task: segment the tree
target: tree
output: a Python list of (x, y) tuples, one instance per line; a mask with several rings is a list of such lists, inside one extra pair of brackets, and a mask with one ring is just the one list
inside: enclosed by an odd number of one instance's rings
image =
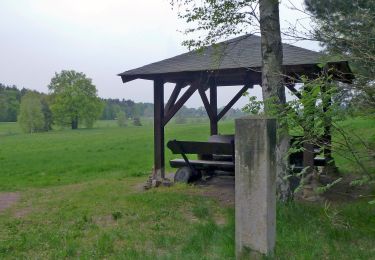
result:
[(44, 116), (42, 112), (42, 106), (39, 95), (37, 93), (29, 92), (23, 96), (21, 100), (20, 113), (18, 117), (18, 121), (23, 131), (29, 133), (37, 132), (43, 130), (44, 126)]
[(2, 122), (6, 120), (7, 116), (8, 107), (7, 104), (7, 99), (5, 94), (1, 93), (0, 94), (0, 122)]
[[(285, 102), (285, 90), (283, 84), (281, 71), (282, 59), (282, 46), (280, 33), (279, 12), (279, 0), (235, 0), (231, 1), (225, 0), (205, 0), (197, 2), (190, 0), (172, 0), (172, 4), (179, 4), (179, 17), (194, 26), (186, 30), (185, 34), (194, 34), (195, 38), (184, 41), (183, 44), (189, 47), (203, 47), (209, 44), (215, 43), (223, 38), (235, 35), (254, 32), (260, 25), (262, 57), (262, 88), (263, 100), (270, 100), (267, 104), (276, 104), (278, 109), (282, 109)], [(281, 125), (282, 131), (278, 139), (277, 160), (278, 158), (277, 188), (279, 200), (286, 201), (291, 198), (291, 194), (288, 180), (285, 178), (288, 174), (287, 160), (285, 154), (289, 147), (289, 139), (287, 136), (287, 125)], [(267, 112), (274, 111), (266, 104), (265, 111)], [(259, 6), (259, 14), (257, 10)]]
[[(261, 40), (262, 60), (262, 92), (263, 100), (271, 101), (273, 105), (277, 105), (276, 114), (282, 113), (285, 108), (286, 99), (282, 73), (282, 64), (283, 56), (279, 17), (279, 4), (278, 0), (260, 0), (259, 3)], [(290, 141), (288, 135), (288, 129), (287, 124), (280, 124), (279, 120), (279, 132), (276, 155), (277, 159), (277, 179), (276, 183), (278, 192), (279, 199), (282, 201), (286, 201), (290, 199), (292, 195), (287, 177), (289, 175), (288, 168), (288, 159), (287, 155)], [(272, 108), (268, 106), (269, 102), (266, 102), (265, 111), (266, 113), (270, 113)]]
[(140, 118), (141, 117), (134, 117), (133, 120), (133, 125), (136, 126), (142, 126), (142, 124)]
[(117, 123), (119, 127), (125, 127), (126, 125), (126, 113), (124, 111), (121, 111), (117, 112)]
[(375, 33), (374, 29), (375, 23), (375, 2), (371, 0), (345, 1), (337, 0), (305, 0), (307, 10), (311, 15), (316, 25), (313, 32), (315, 39), (320, 41), (324, 48), (332, 54), (338, 55), (348, 59), (359, 73), (369, 79), (373, 79), (375, 74), (375, 46), (374, 41)]
[(100, 116), (102, 109), (102, 104), (97, 95), (97, 91), (90, 78), (87, 78), (85, 74), (71, 70), (71, 71), (64, 70), (60, 73), (56, 73), (48, 87), (52, 95), (52, 105), (51, 107), (56, 123), (62, 126), (70, 124), (72, 129), (77, 129), (79, 121), (83, 121), (86, 127), (92, 127), (96, 119)]
[(22, 94), (15, 86), (8, 86), (2, 85), (0, 82), (0, 121), (11, 122), (16, 122), (17, 120), (17, 116), (19, 112), (19, 108)]
[(305, 0), (306, 12), (310, 15), (315, 24), (311, 33), (304, 35), (296, 27), (294, 30), (296, 38), (311, 38), (320, 42), (325, 51), (329, 56), (333, 56), (343, 60), (348, 60), (356, 76), (356, 80), (349, 90), (349, 93), (354, 94), (354, 99), (361, 108), (375, 112), (375, 88), (374, 84), (375, 76), (375, 45), (374, 41), (375, 35), (375, 2), (371, 0), (345, 1), (339, 0)]
[(52, 112), (49, 105), (49, 96), (42, 94), (40, 102), (41, 100), (42, 111), (44, 119), (44, 125), (43, 129), (46, 131), (52, 130), (53, 118)]

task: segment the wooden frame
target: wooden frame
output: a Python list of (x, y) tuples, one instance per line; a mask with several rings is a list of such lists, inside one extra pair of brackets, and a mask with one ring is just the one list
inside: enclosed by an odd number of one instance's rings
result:
[[(176, 84), (167, 102), (164, 107), (164, 84), (167, 81), (161, 77), (154, 78), (154, 178), (165, 178), (165, 151), (164, 128), (167, 124), (193, 94), (198, 91), (206, 111), (210, 120), (210, 131), (211, 135), (218, 134), (218, 123), (233, 106), (243, 95), (249, 88), (254, 88), (252, 86), (261, 82), (249, 80), (254, 78), (254, 76), (242, 77), (243, 86), (218, 114), (217, 99), (217, 87), (219, 86), (215, 78), (210, 77), (201, 73), (202, 74), (190, 74), (196, 77), (188, 79), (180, 79)], [(294, 82), (287, 82), (284, 86), (287, 88), (300, 99), (302, 95), (296, 90)], [(306, 149), (306, 153), (304, 156), (304, 166), (310, 166), (312, 160), (309, 149)], [(326, 127), (326, 142), (331, 142), (330, 128)], [(326, 157), (330, 157), (330, 150), (325, 150)], [(186, 87), (188, 89), (180, 96), (181, 90)], [(209, 88), (209, 98), (207, 97), (206, 92)], [(330, 102), (327, 102), (326, 106), (330, 106)], [(241, 82), (237, 80), (236, 83)]]

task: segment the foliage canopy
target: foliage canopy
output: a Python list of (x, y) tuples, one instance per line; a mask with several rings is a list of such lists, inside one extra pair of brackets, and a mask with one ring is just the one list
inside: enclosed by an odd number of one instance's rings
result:
[(42, 110), (42, 104), (40, 98), (38, 94), (33, 92), (29, 92), (23, 96), (21, 100), (20, 109), (20, 113), (18, 117), (18, 121), (21, 127), (24, 132), (29, 133), (37, 132), (43, 130), (45, 125), (44, 120), (44, 116)]
[(92, 127), (94, 122), (100, 116), (102, 109), (102, 104), (97, 95), (97, 91), (90, 78), (87, 78), (85, 74), (71, 70), (71, 71), (64, 70), (60, 73), (56, 73), (48, 87), (52, 94), (52, 104), (51, 108), (53, 112), (55, 121), (58, 124), (63, 126), (71, 123), (72, 129), (78, 128), (78, 122), (82, 120), (87, 127)]
[(344, 60), (348, 60), (355, 74), (356, 78), (355, 84), (350, 88), (348, 94), (354, 97), (353, 102), (358, 109), (365, 110), (366, 113), (375, 111), (375, 88), (374, 84), (375, 76), (375, 2), (372, 0), (347, 1), (338, 0), (305, 0), (307, 11), (311, 14), (315, 25), (312, 37), (320, 42), (330, 56), (335, 56)]

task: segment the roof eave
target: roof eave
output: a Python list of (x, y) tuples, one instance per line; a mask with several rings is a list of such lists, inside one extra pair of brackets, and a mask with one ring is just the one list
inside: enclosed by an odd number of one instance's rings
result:
[(124, 75), (118, 74), (118, 76), (120, 76), (122, 80), (123, 83), (126, 83), (140, 78), (139, 77), (138, 75)]

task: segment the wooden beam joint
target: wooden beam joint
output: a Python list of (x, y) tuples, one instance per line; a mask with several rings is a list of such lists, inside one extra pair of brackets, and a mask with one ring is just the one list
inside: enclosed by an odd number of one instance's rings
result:
[[(172, 105), (172, 103), (169, 107), (168, 111), (166, 111), (166, 112), (163, 119), (163, 125), (165, 126), (173, 117), (181, 108), (186, 102), (194, 93), (198, 88), (199, 85), (193, 82), (183, 95)], [(179, 95), (177, 95), (176, 100), (178, 96)]]
[(219, 121), (232, 107), (242, 96), (248, 89), (250, 86), (250, 84), (246, 84), (245, 86), (241, 88), (241, 89), (232, 99), (220, 112), (217, 117)]

